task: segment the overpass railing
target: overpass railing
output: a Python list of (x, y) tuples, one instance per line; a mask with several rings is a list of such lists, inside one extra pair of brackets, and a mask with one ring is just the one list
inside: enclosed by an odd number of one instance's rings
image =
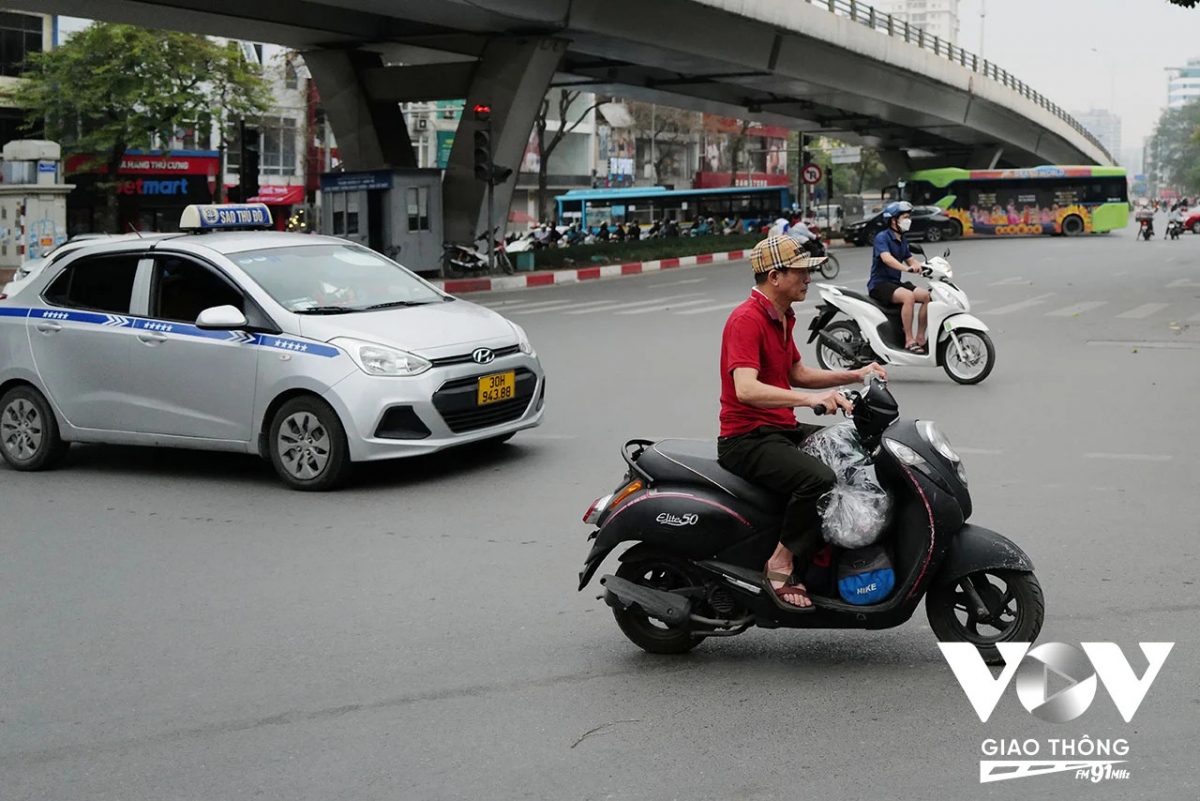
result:
[(1095, 136), (1063, 109), (997, 65), (935, 36), (927, 34), (924, 30), (857, 0), (806, 0), (809, 4), (825, 8), (830, 12), (890, 36), (901, 38), (906, 42), (915, 45), (1004, 85), (1063, 120), (1105, 154), (1112, 161), (1113, 157)]

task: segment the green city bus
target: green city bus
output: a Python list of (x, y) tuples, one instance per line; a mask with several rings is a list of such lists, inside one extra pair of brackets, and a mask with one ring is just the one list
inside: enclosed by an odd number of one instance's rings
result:
[(914, 171), (900, 188), (903, 198), (916, 205), (938, 206), (961, 227), (961, 236), (1004, 236), (1037, 234), (1076, 235), (1105, 232), (1127, 226), (1129, 218), (1128, 189), (1125, 169), (1117, 167), (1065, 166), (1041, 166), (1021, 169), (975, 170), (948, 168)]

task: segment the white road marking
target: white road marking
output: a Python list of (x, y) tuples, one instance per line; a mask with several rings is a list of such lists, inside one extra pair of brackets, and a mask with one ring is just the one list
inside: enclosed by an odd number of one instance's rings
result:
[(1019, 302), (986, 311), (989, 317), (993, 316), (1006, 314), (1035, 306), (1044, 303), (1046, 299), (1051, 297), (1056, 293), (1047, 293)]
[(565, 302), (561, 299), (554, 300), (533, 302), (527, 301), (503, 302), (494, 305), (484, 304), (487, 308), (498, 311), (513, 310), (519, 308), (523, 310), (544, 306), (559, 304)]
[[(661, 304), (665, 301), (661, 298), (653, 300), (641, 301), (629, 303), (617, 302), (611, 302), (607, 305), (588, 309), (562, 311), (563, 315), (587, 314), (619, 310), (629, 308), (633, 308), (655, 304)], [(674, 296), (677, 299), (700, 296), (704, 293), (691, 293)]]
[(697, 278), (693, 279), (681, 280), (667, 283), (650, 285), (650, 288), (658, 288), (682, 285), (698, 283), (706, 281), (708, 278)]
[(1027, 283), (1029, 282), (1019, 276), (1017, 276), (990, 283), (989, 286), (1015, 285)]
[(995, 449), (972, 448), (970, 447), (954, 446), (954, 449), (961, 455), (998, 455), (1003, 453), (1003, 450)]
[(1114, 273), (1113, 272), (1112, 277), (1119, 277), (1127, 275), (1129, 273), (1126, 271), (1122, 271), (1120, 272)]
[(730, 310), (739, 306), (742, 302), (735, 302), (731, 303), (724, 303), (702, 307), (700, 308), (677, 312), (677, 314), (686, 315), (708, 313), (717, 311)]
[(559, 312), (569, 309), (584, 308), (612, 303), (611, 299), (603, 301), (595, 301), (584, 303), (576, 303), (573, 301), (564, 301), (555, 305), (532, 309), (521, 309), (510, 312), (515, 315), (523, 315)]
[(1200, 288), (1200, 282), (1194, 281), (1192, 279), (1182, 278), (1173, 281), (1164, 286), (1168, 289), (1189, 287), (1194, 288)]
[(1116, 315), (1117, 318), (1128, 319), (1141, 319), (1152, 315), (1168, 307), (1170, 303), (1147, 303), (1139, 306), (1126, 312)]
[(1060, 317), (1069, 317), (1104, 306), (1108, 302), (1102, 301), (1088, 301), (1075, 304), (1052, 312), (1048, 312), (1045, 316)]
[(1091, 452), (1082, 454), (1084, 458), (1093, 459), (1123, 460), (1144, 461), (1169, 461), (1174, 457), (1166, 454), (1121, 453)]
[(1200, 350), (1200, 342), (1184, 341), (1118, 341), (1092, 340), (1085, 344), (1092, 345), (1125, 347), (1135, 349), (1181, 349)]
[(697, 300), (687, 301), (679, 303), (673, 302), (647, 308), (643, 308), (614, 312), (618, 315), (633, 315), (660, 312), (701, 304), (709, 303), (710, 299), (706, 298), (702, 298)]

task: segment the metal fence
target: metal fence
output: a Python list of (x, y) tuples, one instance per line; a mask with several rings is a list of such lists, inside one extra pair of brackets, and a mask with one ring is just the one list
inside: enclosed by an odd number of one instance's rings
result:
[(923, 30), (856, 0), (806, 0), (809, 4), (825, 8), (830, 12), (890, 36), (897, 37), (971, 70), (976, 73), (996, 81), (1050, 112), (1073, 128), (1104, 153), (1112, 161), (1113, 157), (1095, 136), (1063, 109), (997, 65), (935, 36), (927, 35)]

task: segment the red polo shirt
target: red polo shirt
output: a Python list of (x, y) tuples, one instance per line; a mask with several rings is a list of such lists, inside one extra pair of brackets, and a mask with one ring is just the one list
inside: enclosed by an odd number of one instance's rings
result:
[(798, 424), (792, 408), (764, 408), (748, 405), (738, 400), (733, 379), (733, 370), (737, 368), (752, 368), (758, 370), (758, 380), (765, 384), (791, 390), (788, 376), (791, 367), (802, 359), (792, 338), (796, 320), (794, 312), (788, 308), (783, 325), (774, 306), (763, 293), (755, 288), (747, 300), (732, 311), (723, 331), (721, 355), (722, 387), (721, 391), (720, 436), (725, 437), (747, 433), (759, 427), (794, 428)]

